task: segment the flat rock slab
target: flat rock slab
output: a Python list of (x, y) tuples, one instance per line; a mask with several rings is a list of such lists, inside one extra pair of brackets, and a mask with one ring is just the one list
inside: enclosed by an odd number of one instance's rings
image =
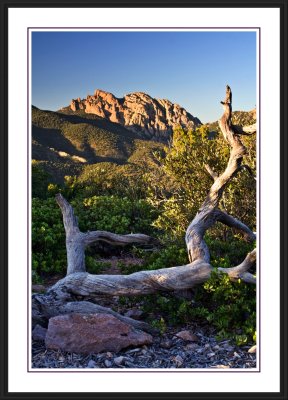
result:
[(152, 336), (144, 332), (137, 330), (113, 316), (108, 314), (78, 314), (73, 314), (58, 316), (50, 318), (45, 341), (46, 347), (52, 349), (60, 349), (68, 352), (89, 354), (107, 351), (117, 352), (124, 348), (131, 346), (137, 346), (147, 344), (151, 344), (153, 340)]
[(199, 339), (195, 334), (188, 330), (184, 330), (179, 332), (174, 336), (176, 336), (180, 338), (185, 341), (198, 342), (199, 340)]

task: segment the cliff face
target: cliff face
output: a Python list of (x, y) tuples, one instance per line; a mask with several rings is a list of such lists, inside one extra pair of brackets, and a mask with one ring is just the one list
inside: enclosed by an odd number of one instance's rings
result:
[(139, 92), (132, 93), (127, 95), (123, 98), (116, 98), (113, 94), (97, 89), (93, 95), (88, 95), (86, 99), (73, 99), (70, 104), (71, 110), (75, 111), (81, 109), (88, 113), (95, 114), (103, 118), (109, 119), (112, 122), (121, 124), (126, 128), (137, 133), (146, 138), (151, 138), (161, 140), (165, 140), (172, 132), (173, 128), (180, 125), (185, 128), (194, 128), (201, 124), (200, 120), (194, 117), (178, 104), (174, 104), (167, 100), (161, 99), (155, 99), (145, 93)]

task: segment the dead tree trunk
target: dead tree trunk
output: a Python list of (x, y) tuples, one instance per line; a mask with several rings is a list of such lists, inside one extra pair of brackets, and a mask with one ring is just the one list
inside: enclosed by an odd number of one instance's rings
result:
[[(230, 147), (230, 157), (225, 171), (218, 177), (209, 166), (205, 166), (214, 181), (207, 196), (196, 215), (188, 227), (185, 238), (190, 263), (186, 265), (152, 271), (143, 271), (128, 275), (91, 275), (86, 272), (84, 254), (86, 246), (96, 241), (104, 241), (117, 245), (125, 245), (131, 243), (149, 243), (154, 240), (148, 236), (140, 234), (118, 235), (107, 232), (99, 231), (82, 233), (78, 227), (78, 223), (71, 206), (61, 195), (57, 195), (56, 199), (62, 211), (66, 235), (67, 260), (68, 264), (66, 277), (59, 281), (44, 295), (33, 295), (33, 315), (34, 323), (40, 322), (53, 316), (68, 313), (78, 312), (85, 313), (101, 312), (110, 313), (138, 328), (145, 330), (152, 330), (147, 324), (124, 317), (111, 310), (86, 301), (74, 301), (100, 295), (128, 295), (148, 294), (163, 291), (177, 291), (191, 288), (206, 281), (211, 275), (210, 255), (208, 247), (204, 240), (204, 233), (218, 221), (230, 227), (240, 230), (248, 240), (254, 241), (256, 238), (253, 232), (242, 222), (218, 209), (219, 202), (227, 184), (243, 166), (242, 161), (247, 150), (241, 141), (240, 136), (246, 130), (233, 127), (231, 122), (232, 102), (231, 88), (227, 85), (225, 101), (221, 102), (224, 109), (224, 114), (218, 122), (224, 137)], [(247, 255), (244, 261), (239, 266), (228, 268), (218, 268), (219, 273), (226, 273), (231, 280), (240, 279), (248, 283), (256, 283), (255, 277), (248, 271), (256, 260), (256, 249)]]

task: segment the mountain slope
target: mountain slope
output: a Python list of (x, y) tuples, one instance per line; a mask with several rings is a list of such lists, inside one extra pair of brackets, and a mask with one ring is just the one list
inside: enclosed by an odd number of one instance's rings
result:
[(89, 95), (84, 99), (72, 99), (70, 106), (70, 110), (75, 111), (82, 110), (86, 113), (96, 115), (112, 122), (120, 124), (130, 131), (137, 133), (145, 138), (167, 141), (175, 127), (180, 125), (184, 128), (194, 129), (199, 125), (201, 125), (201, 121), (193, 116), (183, 108), (165, 99), (156, 99), (143, 92), (137, 92), (129, 94), (121, 98), (116, 98), (113, 94), (97, 89), (93, 95)]
[(147, 161), (151, 159), (153, 150), (163, 149), (163, 144), (149, 140), (149, 141), (139, 139), (138, 135), (126, 129), (120, 125), (101, 118), (94, 115), (83, 114), (82, 110), (71, 113), (44, 111), (32, 106), (32, 158), (44, 167), (53, 177), (52, 181), (62, 183), (65, 175), (79, 175), (83, 169), (88, 165), (104, 162), (111, 162), (119, 165), (129, 163), (137, 164), (141, 160), (137, 155), (141, 148), (141, 158)]

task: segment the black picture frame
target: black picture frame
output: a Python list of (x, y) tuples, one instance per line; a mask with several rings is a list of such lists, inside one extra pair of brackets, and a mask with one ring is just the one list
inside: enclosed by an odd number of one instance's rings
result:
[[(287, 275), (288, 260), (287, 255), (287, 243), (288, 239), (287, 230), (288, 223), (287, 212), (287, 185), (288, 179), (287, 156), (288, 152), (287, 139), (287, 72), (288, 68), (287, 61), (287, 49), (288, 45), (287, 36), (287, 15), (288, 5), (287, 0), (196, 0), (180, 0), (180, 2), (163, 0), (138, 0), (109, 1), (101, 0), (70, 1), (62, 0), (57, 2), (33, 0), (27, 1), (3, 0), (1, 4), (1, 18), (0, 22), (1, 30), (1, 98), (0, 165), (1, 199), (0, 217), (1, 247), (0, 253), (1, 295), (1, 346), (0, 351), (1, 373), (0, 393), (1, 399), (35, 398), (40, 399), (63, 399), (67, 398), (76, 399), (92, 398), (99, 399), (191, 399), (230, 399), (251, 398), (287, 399), (288, 394), (287, 387), (287, 339), (288, 335), (287, 328), (287, 318), (288, 314), (287, 301), (287, 288), (288, 284)], [(146, 392), (122, 393), (98, 392), (92, 393), (28, 392), (23, 393), (9, 392), (8, 383), (8, 297), (8, 270), (9, 266), (8, 251), (8, 208), (9, 204), (8, 191), (8, 129), (8, 95), (8, 16), (9, 8), (21, 8), (38, 8), (42, 7), (65, 8), (84, 8), (89, 7), (122, 8), (129, 7), (136, 8), (140, 7), (163, 8), (185, 7), (194, 8), (234, 8), (238, 7), (253, 8), (278, 8), (280, 12), (280, 96), (280, 113), (281, 143), (280, 156), (281, 218), (280, 225), (281, 229), (280, 252), (281, 265), (280, 296), (280, 340), (281, 344), (280, 359), (280, 393), (246, 392), (215, 393), (195, 392), (176, 392), (170, 393), (160, 392), (156, 393)], [(209, 375), (206, 381), (209, 385)]]

